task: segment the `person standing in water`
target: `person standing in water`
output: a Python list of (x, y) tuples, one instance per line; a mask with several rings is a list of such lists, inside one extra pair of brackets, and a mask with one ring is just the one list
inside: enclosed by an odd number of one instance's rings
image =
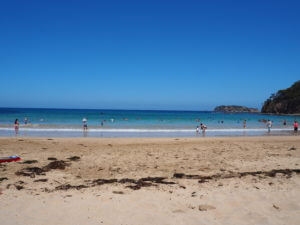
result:
[(19, 127), (19, 123), (18, 119), (15, 119), (14, 126), (16, 135), (17, 133), (18, 135)]
[(201, 129), (203, 134), (205, 134), (207, 127), (207, 126), (202, 123), (201, 122), (200, 127)]
[(246, 128), (247, 124), (246, 118), (245, 120), (244, 118), (243, 124), (243, 128)]
[(87, 119), (85, 118), (84, 117), (82, 121), (83, 123), (83, 130), (86, 131), (87, 131), (88, 128), (87, 123)]
[(297, 121), (294, 121), (294, 125), (293, 123), (294, 128), (294, 132), (297, 133), (298, 131), (298, 127), (299, 125)]
[(202, 123), (201, 122), (200, 127), (202, 131), (202, 136), (205, 137), (206, 136), (206, 132), (207, 126)]
[(270, 133), (272, 125), (272, 121), (268, 120), (267, 124), (268, 132), (269, 133)]

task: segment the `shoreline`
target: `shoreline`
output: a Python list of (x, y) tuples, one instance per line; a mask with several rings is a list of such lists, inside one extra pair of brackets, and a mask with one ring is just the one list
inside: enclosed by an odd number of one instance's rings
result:
[[(108, 137), (98, 138), (98, 140), (104, 141), (109, 140), (113, 140), (117, 141), (124, 140), (128, 139), (136, 141), (143, 141), (147, 140), (152, 141), (163, 139), (167, 141), (177, 140), (186, 140), (191, 141), (195, 140), (200, 142), (205, 141), (203, 142), (208, 141), (216, 139), (219, 140), (223, 139), (228, 140), (239, 140), (243, 139), (248, 140), (263, 139), (261, 140), (268, 139), (273, 139), (278, 140), (278, 138), (283, 140), (290, 139), (299, 139), (300, 141), (300, 135), (292, 135), (288, 136), (284, 135), (269, 135), (265, 136), (210, 136), (202, 138), (192, 137), (138, 137)], [(57, 139), (64, 140), (62, 139), (69, 140), (75, 140), (73, 141), (80, 140), (97, 140), (97, 138), (93, 137), (44, 137), (36, 136), (38, 137), (24, 136), (0, 136), (0, 140), (20, 139), (35, 140), (35, 139), (40, 140), (46, 140), (50, 139), (52, 140)]]
[(135, 129), (131, 128), (121, 128), (117, 129), (113, 128), (90, 128), (86, 131), (82, 130), (82, 128), (35, 128), (21, 127), (16, 135), (14, 128), (0, 128), (0, 137), (50, 137), (54, 138), (59, 137), (79, 138), (80, 137), (108, 138), (120, 138), (124, 137), (149, 138), (154, 137), (152, 138), (167, 137), (172, 138), (181, 137), (179, 138), (188, 137), (200, 138), (203, 137), (223, 137), (258, 136), (296, 136), (300, 134), (294, 132), (292, 127), (280, 128), (272, 127), (270, 134), (266, 128), (237, 128), (207, 129), (205, 133), (201, 131), (197, 133), (195, 129), (153, 129), (139, 128)]

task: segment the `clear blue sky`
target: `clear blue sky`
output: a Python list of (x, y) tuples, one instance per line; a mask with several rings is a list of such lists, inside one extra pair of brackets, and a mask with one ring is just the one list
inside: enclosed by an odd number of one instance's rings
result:
[(253, 0), (245, 1), (215, 0), (197, 1), (154, 0), (148, 1), (82, 1), (38, 1), (10, 0), (0, 2), (0, 107), (45, 107), (70, 108), (144, 109), (209, 110), (220, 104), (236, 104), (260, 108), (264, 100), (279, 89), (287, 88), (300, 77), (300, 1)]

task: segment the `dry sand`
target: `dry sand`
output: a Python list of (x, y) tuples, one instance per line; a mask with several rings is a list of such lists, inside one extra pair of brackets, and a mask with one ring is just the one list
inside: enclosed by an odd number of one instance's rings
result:
[(1, 225), (14, 224), (30, 225), (53, 224), (110, 224), (114, 225), (169, 224), (240, 224), (279, 224), (300, 225), (300, 136), (289, 137), (246, 137), (224, 138), (123, 138), (100, 139), (94, 138), (0, 138), (0, 156), (19, 154), (23, 161), (0, 164), (0, 211)]

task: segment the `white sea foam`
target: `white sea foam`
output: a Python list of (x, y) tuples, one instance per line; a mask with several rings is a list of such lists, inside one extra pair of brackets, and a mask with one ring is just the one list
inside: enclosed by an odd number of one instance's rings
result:
[[(123, 128), (117, 129), (103, 128), (95, 129), (97, 128), (92, 128), (87, 130), (89, 131), (87, 132), (99, 132), (103, 133), (105, 132), (118, 133), (122, 132), (123, 133), (195, 133), (195, 129), (141, 129), (135, 128), (127, 129)], [(37, 132), (83, 132), (83, 130), (79, 128), (21, 128), (20, 130), (24, 131)], [(227, 129), (207, 129), (206, 131), (207, 133), (214, 132), (264, 132), (268, 129), (264, 128), (251, 128), (243, 129), (233, 128), (229, 128)], [(279, 132), (282, 131), (290, 131), (293, 129), (291, 128), (273, 128), (270, 130)], [(0, 131), (14, 131), (14, 128), (8, 127), (0, 127)]]

